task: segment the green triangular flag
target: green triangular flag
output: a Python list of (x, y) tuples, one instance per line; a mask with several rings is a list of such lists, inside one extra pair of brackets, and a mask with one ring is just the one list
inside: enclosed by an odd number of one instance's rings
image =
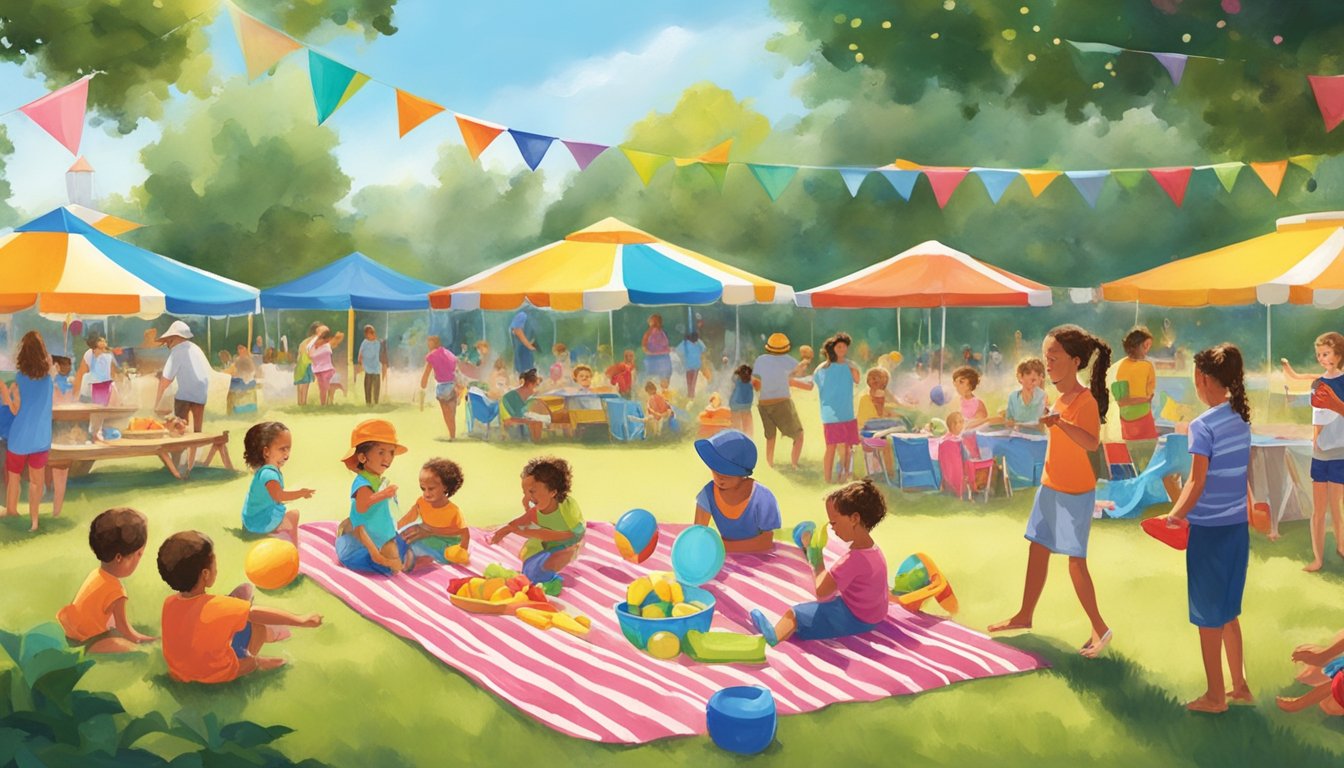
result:
[(782, 194), (798, 171), (797, 167), (792, 166), (770, 165), (746, 164), (758, 182), (773, 202)]
[(1313, 177), (1322, 159), (1320, 155), (1303, 154), (1295, 156), (1289, 158), (1289, 162), (1307, 170)]
[(698, 163), (704, 169), (714, 181), (718, 189), (722, 190), (726, 174), (728, 167), (728, 163)]
[(1241, 162), (1229, 162), (1212, 165), (1211, 167), (1222, 185), (1228, 193), (1231, 193), (1241, 171), (1246, 165)]
[(310, 82), (312, 87), (319, 125), (323, 122), (369, 80), (366, 76), (344, 65), (323, 56), (309, 49)]
[(1124, 190), (1133, 190), (1139, 185), (1148, 174), (1146, 170), (1140, 169), (1120, 169), (1112, 171), (1111, 175)]
[(658, 169), (671, 160), (671, 156), (646, 152), (620, 147), (621, 150), (636, 171), (646, 187)]

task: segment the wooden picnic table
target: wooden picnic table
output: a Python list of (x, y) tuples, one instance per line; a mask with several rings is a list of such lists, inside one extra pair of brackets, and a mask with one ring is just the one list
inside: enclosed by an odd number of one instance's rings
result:
[(133, 417), (138, 409), (133, 407), (103, 406), (84, 403), (53, 405), (53, 422), (76, 422), (87, 421), (92, 417), (100, 416), (108, 420)]
[[(206, 447), (211, 448), (201, 465), (208, 466), (217, 454), (226, 469), (234, 469), (228, 450), (229, 432), (215, 434), (189, 433), (180, 437), (132, 438), (123, 437), (115, 440), (79, 445), (53, 444), (48, 461), (53, 465), (69, 467), (72, 476), (81, 476), (88, 473), (95, 461), (156, 456), (176, 479), (185, 480), (195, 465), (196, 449)], [(185, 452), (186, 460), (182, 470), (178, 466), (178, 457)]]

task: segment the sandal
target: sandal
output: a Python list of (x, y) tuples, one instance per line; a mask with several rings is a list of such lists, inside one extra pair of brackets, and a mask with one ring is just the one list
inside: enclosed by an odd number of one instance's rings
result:
[(1089, 658), (1097, 658), (1100, 654), (1110, 643), (1113, 638), (1112, 630), (1108, 629), (1094, 644), (1090, 641), (1080, 649), (1080, 655)]

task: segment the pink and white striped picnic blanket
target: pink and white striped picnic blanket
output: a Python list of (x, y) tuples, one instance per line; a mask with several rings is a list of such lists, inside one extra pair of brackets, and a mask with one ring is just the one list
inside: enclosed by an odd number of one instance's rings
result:
[[(839, 640), (783, 643), (767, 651), (767, 665), (697, 664), (686, 657), (662, 662), (631, 646), (619, 629), (612, 605), (623, 600), (628, 583), (651, 570), (670, 570), (670, 544), (684, 525), (662, 525), (657, 552), (642, 565), (629, 564), (617, 555), (611, 523), (589, 523), (584, 553), (565, 572), (565, 589), (556, 603), (592, 619), (592, 630), (585, 640), (557, 630), (540, 631), (512, 617), (472, 615), (452, 605), (445, 587), (451, 578), (477, 573), (493, 561), (515, 568), (522, 539), (510, 538), (500, 546), (489, 546), (486, 532), (473, 532), (471, 569), (450, 565), (392, 578), (361, 575), (334, 564), (335, 523), (321, 522), (302, 525), (301, 571), (363, 615), (400, 636), (421, 644), (428, 652), (549, 727), (574, 737), (606, 743), (644, 743), (662, 738), (706, 732), (705, 705), (712, 693), (726, 686), (758, 684), (771, 689), (781, 714), (807, 713), (837, 702), (872, 701), (890, 696), (916, 693), (966, 680), (1029, 671), (1044, 666), (1040, 660), (954, 623), (892, 606), (886, 621), (871, 633)], [(772, 555), (731, 556), (716, 582), (704, 586), (717, 596), (714, 629), (752, 633), (749, 611), (757, 606), (774, 619), (794, 604), (814, 599), (811, 572), (799, 549), (781, 544)], [(828, 562), (843, 553), (843, 545), (831, 540)]]

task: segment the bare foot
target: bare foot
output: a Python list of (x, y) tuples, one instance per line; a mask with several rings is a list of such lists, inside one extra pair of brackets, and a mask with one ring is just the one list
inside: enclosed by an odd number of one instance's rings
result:
[(1238, 705), (1254, 705), (1254, 697), (1248, 685), (1243, 685), (1226, 692), (1226, 698), (1229, 704)]
[(37, 523), (32, 523), (30, 527), (29, 532), (35, 532), (39, 530), (39, 527)]
[(1292, 697), (1278, 696), (1275, 701), (1278, 707), (1283, 711), (1293, 713), (1301, 711), (1307, 707), (1312, 703), (1304, 700), (1308, 697)]
[(256, 657), (257, 668), (260, 670), (273, 670), (283, 667), (286, 663), (286, 659), (275, 657)]
[(1316, 572), (1320, 570), (1323, 566), (1323, 561), (1316, 560), (1303, 567), (1302, 571), (1309, 572)]
[(1272, 532), (1266, 537), (1271, 541), (1275, 541), (1279, 540), (1280, 536), (1279, 532)]
[(1227, 701), (1215, 701), (1209, 698), (1207, 694), (1186, 704), (1186, 710), (1193, 712), (1199, 712), (1216, 714), (1226, 712), (1228, 708)]
[(1032, 628), (1032, 621), (1029, 619), (1024, 619), (1018, 616), (1015, 616), (1007, 620), (990, 625), (986, 630), (992, 633), (1022, 630), (1028, 630)]

